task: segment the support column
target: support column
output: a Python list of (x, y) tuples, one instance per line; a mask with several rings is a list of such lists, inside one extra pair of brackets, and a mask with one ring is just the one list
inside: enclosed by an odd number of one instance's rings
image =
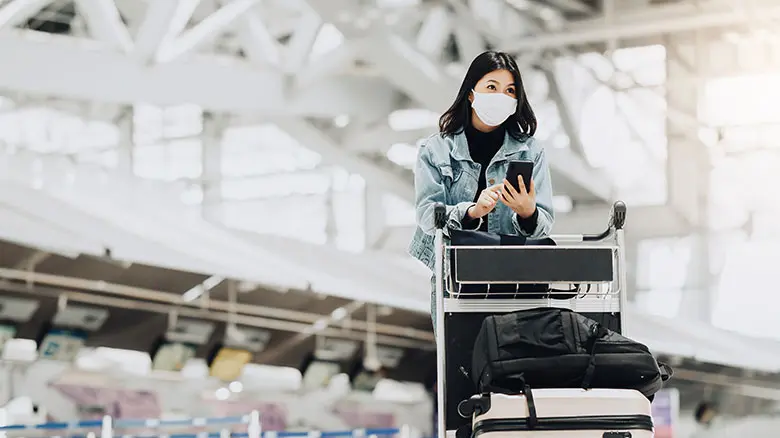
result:
[(336, 248), (339, 233), (336, 215), (335, 196), (336, 198), (336, 176), (332, 170), (333, 169), (328, 169), (331, 173), (329, 186), (325, 196), (326, 196), (325, 207), (325, 224), (326, 244)]
[(117, 165), (117, 171), (122, 174), (131, 175), (134, 173), (134, 110), (132, 106), (126, 106), (121, 111), (116, 122), (119, 132), (118, 156)]
[(221, 167), (222, 157), (222, 137), (225, 126), (221, 116), (208, 112), (203, 114), (203, 131), (201, 136), (202, 146), (202, 165), (201, 186), (203, 195), (202, 202), (202, 215), (206, 220), (214, 222), (222, 222), (221, 207), (222, 196), (221, 189), (222, 171)]
[[(666, 124), (668, 143), (667, 183), (670, 206), (691, 225), (693, 231), (692, 254), (680, 309), (680, 316), (704, 322), (711, 322), (712, 306), (709, 267), (709, 238), (708, 227), (710, 162), (709, 150), (698, 140), (697, 125), (676, 123), (676, 114), (670, 113)], [(666, 37), (667, 55), (667, 106), (692, 116), (697, 120), (699, 101), (706, 76), (706, 46), (701, 36), (692, 32)]]
[(383, 239), (387, 221), (383, 200), (383, 192), (374, 185), (366, 184), (364, 191), (364, 205), (365, 249), (366, 251), (381, 249)]

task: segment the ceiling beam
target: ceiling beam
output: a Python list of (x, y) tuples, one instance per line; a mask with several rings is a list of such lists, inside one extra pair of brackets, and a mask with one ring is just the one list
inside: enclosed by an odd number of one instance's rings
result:
[(257, 4), (259, 0), (236, 0), (220, 8), (194, 26), (181, 33), (178, 37), (165, 43), (157, 54), (156, 61), (161, 62), (169, 62), (194, 51), (213, 40), (228, 28), (232, 27), (235, 22)]
[(0, 77), (0, 88), (19, 91), (37, 95), (51, 95), (71, 99), (130, 105), (141, 102), (162, 106), (190, 103), (201, 106), (204, 110), (239, 114), (330, 117), (341, 115), (382, 117), (394, 109), (396, 91), (381, 78), (346, 76), (324, 78), (308, 87), (294, 90), (287, 86), (288, 81), (280, 72), (260, 68), (246, 61), (206, 55), (188, 58), (150, 67), (139, 64), (130, 57), (100, 43), (66, 36), (41, 34), (33, 31), (11, 30), (0, 34), (0, 58), (16, 60), (3, 66), (3, 73)]
[(0, 8), (0, 30), (14, 27), (20, 25), (34, 16), (54, 0), (11, 0)]
[(90, 34), (97, 39), (106, 43), (126, 53), (133, 49), (133, 42), (130, 34), (127, 28), (123, 22), (114, 0), (77, 0), (76, 4), (79, 11), (86, 21)]
[(146, 13), (137, 33), (132, 54), (133, 58), (143, 64), (153, 61), (160, 48), (168, 41), (172, 40), (185, 28), (200, 0), (167, 0), (148, 2)]
[(771, 0), (758, 0), (752, 3), (741, 12), (735, 10), (735, 5), (730, 2), (705, 2), (699, 7), (690, 2), (642, 8), (645, 12), (641, 15), (632, 15), (631, 19), (615, 15), (615, 23), (606, 25), (602, 19), (576, 21), (570, 22), (567, 31), (522, 37), (513, 37), (508, 39), (500, 46), (502, 50), (513, 51), (532, 51), (607, 42), (613, 40), (635, 39), (661, 36), (665, 34), (692, 31), (713, 28), (745, 25), (749, 26), (757, 21), (780, 19), (780, 5)]
[(249, 10), (240, 21), (237, 30), (241, 43), (243, 49), (246, 55), (252, 62), (261, 66), (279, 66), (281, 62), (281, 47), (279, 43), (276, 39), (270, 32), (266, 24), (255, 10)]
[(414, 188), (412, 179), (405, 179), (401, 174), (379, 166), (367, 159), (357, 155), (352, 151), (339, 144), (320, 129), (305, 120), (294, 118), (276, 118), (272, 120), (282, 129), (308, 148), (322, 155), (323, 160), (343, 167), (351, 172), (359, 174), (365, 179), (367, 183), (404, 199), (414, 199)]
[(435, 59), (439, 57), (447, 44), (452, 30), (451, 18), (447, 9), (444, 5), (439, 5), (433, 7), (428, 13), (417, 36), (416, 44), (419, 50), (431, 57)]
[(283, 67), (286, 72), (295, 73), (301, 70), (307, 63), (309, 59), (314, 45), (321, 30), (324, 23), (316, 13), (309, 8), (307, 4), (302, 4), (302, 14), (288, 43), (287, 44), (283, 53)]

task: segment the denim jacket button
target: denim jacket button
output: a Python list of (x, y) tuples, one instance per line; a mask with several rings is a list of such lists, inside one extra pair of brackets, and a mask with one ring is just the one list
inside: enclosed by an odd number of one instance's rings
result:
[(491, 185), (495, 184), (495, 180), (494, 178), (490, 178), (488, 182)]

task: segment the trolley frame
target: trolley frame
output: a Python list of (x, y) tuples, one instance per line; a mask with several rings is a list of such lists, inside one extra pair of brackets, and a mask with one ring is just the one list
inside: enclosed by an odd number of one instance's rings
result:
[[(521, 246), (455, 247), (445, 245), (446, 207), (439, 202), (435, 207), (435, 260), (434, 271), (436, 310), (435, 336), (437, 349), (437, 438), (453, 437), (456, 429), (466, 420), (457, 416), (457, 403), (473, 394), (466, 388), (448, 388), (447, 381), (466, 376), (474, 339), (483, 319), (489, 315), (539, 307), (554, 307), (569, 308), (591, 317), (601, 317), (610, 320), (604, 325), (625, 335), (628, 330), (624, 315), (627, 298), (627, 287), (624, 226), (626, 217), (626, 205), (620, 200), (613, 204), (606, 230), (599, 234), (551, 235), (557, 246)], [(560, 300), (552, 298), (538, 299), (518, 299), (514, 296), (488, 299), (491, 284), (563, 283), (592, 285), (607, 283), (607, 276), (587, 275), (587, 269), (552, 269), (542, 269), (551, 278), (537, 278), (522, 270), (512, 255), (521, 256), (526, 263), (534, 257), (532, 252), (545, 251), (542, 262), (549, 263), (560, 254), (559, 260), (569, 259), (560, 265), (577, 266), (571, 262), (573, 253), (566, 249), (575, 249), (586, 256), (589, 250), (602, 251), (600, 268), (604, 268), (603, 250), (612, 251), (612, 285), (618, 284), (617, 290), (595, 298), (586, 296)], [(490, 250), (491, 269), (485, 269), (495, 275), (497, 263), (506, 258), (505, 268), (512, 272), (499, 272), (500, 281), (479, 277), (479, 268), (471, 268), (463, 282), (456, 261), (445, 259), (449, 249), (454, 254), (459, 250), (467, 250), (471, 252), (467, 258), (473, 263), (480, 255), (474, 251)], [(488, 293), (481, 299), (465, 299), (454, 288), (458, 282), (465, 284), (472, 283), (487, 283)], [(447, 275), (452, 268), (452, 275)]]

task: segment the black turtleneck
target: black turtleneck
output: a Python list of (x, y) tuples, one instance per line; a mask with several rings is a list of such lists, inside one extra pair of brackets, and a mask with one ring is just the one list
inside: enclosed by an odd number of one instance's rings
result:
[(505, 136), (505, 130), (502, 126), (490, 132), (482, 132), (476, 129), (472, 126), (467, 126), (465, 131), (469, 149), (470, 155), (473, 161), (481, 165), (481, 170), (478, 182), (478, 187), (475, 196), (475, 202), (479, 195), (487, 186), (486, 175), (486, 171), (490, 162), (502, 146)]
[[(474, 202), (476, 202), (480, 194), (488, 185), (486, 178), (486, 171), (491, 161), (502, 146), (505, 138), (506, 129), (502, 126), (490, 132), (482, 132), (470, 125), (465, 128), (465, 132), (471, 158), (474, 162), (480, 164), (481, 169), (478, 181), (478, 186), (474, 198)], [(519, 224), (523, 230), (530, 234), (536, 228), (538, 213), (536, 210), (533, 215), (525, 219), (518, 217)], [(482, 223), (479, 228), (480, 231), (488, 231), (488, 215), (483, 218)], [(473, 229), (474, 221), (466, 217), (464, 220), (464, 227)], [(493, 181), (490, 185), (500, 183), (500, 181)]]
[[(474, 162), (480, 164), (481, 169), (478, 181), (478, 186), (474, 198), (474, 202), (476, 202), (480, 194), (488, 185), (486, 178), (486, 171), (491, 161), (503, 144), (505, 136), (505, 129), (501, 127), (489, 132), (483, 132), (478, 130), (469, 124), (465, 129), (465, 132), (471, 158)], [(488, 231), (488, 217), (485, 216), (479, 229), (482, 231)], [(469, 221), (473, 225), (473, 221)], [(494, 181), (493, 184), (498, 183)]]

